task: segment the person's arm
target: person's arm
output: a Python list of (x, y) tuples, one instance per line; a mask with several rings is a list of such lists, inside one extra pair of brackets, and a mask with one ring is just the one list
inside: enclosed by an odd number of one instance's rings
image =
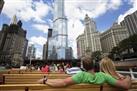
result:
[(128, 76), (126, 76), (126, 78), (121, 80), (117, 80), (115, 86), (120, 87), (125, 89), (129, 89), (131, 86), (131, 78)]
[(127, 77), (119, 73), (117, 73), (120, 78), (118, 79), (122, 79), (121, 80), (126, 78)]
[[(66, 86), (75, 84), (75, 82), (71, 79), (73, 78), (69, 77), (65, 79), (48, 79), (45, 83), (50, 86), (55, 87), (65, 87)], [(41, 79), (40, 81), (39, 79), (39, 83), (43, 83), (43, 80), (45, 79)]]
[(106, 80), (108, 84), (121, 88), (125, 89), (129, 89), (131, 85), (131, 79), (128, 75), (125, 79), (119, 80), (117, 80), (108, 74), (106, 74)]

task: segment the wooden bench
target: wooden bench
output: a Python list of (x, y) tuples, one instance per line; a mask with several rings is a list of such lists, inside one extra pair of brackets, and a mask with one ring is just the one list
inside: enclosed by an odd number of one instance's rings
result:
[(11, 85), (7, 84), (5, 85), (0, 85), (0, 91), (12, 91), (10, 90), (14, 91), (17, 90), (17, 91), (21, 90), (22, 91), (125, 91), (123, 90), (118, 88), (112, 87), (108, 85), (105, 85), (105, 87), (103, 87), (103, 90), (100, 85), (86, 84), (79, 84), (66, 87), (60, 88), (54, 88), (47, 85), (41, 84), (9, 84)]
[(21, 71), (20, 74), (65, 74), (65, 72), (47, 72), (49, 73), (38, 71)]
[(44, 78), (44, 76), (46, 76), (50, 79), (63, 79), (69, 77), (70, 77), (70, 75), (64, 74), (3, 74), (3, 84), (26, 84), (24, 83), (29, 84), (33, 84), (31, 83), (35, 84), (34, 83), (36, 84), (39, 79)]
[(0, 74), (64, 74), (66, 72), (48, 72), (48, 73), (35, 70), (25, 70), (15, 69), (12, 69), (8, 70), (0, 71)]
[[(103, 86), (91, 84), (78, 84), (66, 87), (60, 88), (54, 88), (44, 84), (3, 84), (5, 85), (0, 85), (0, 91), (126, 91), (124, 90), (119, 88), (113, 87), (109, 85), (105, 84)], [(132, 81), (132, 85), (130, 89), (127, 91), (137, 91), (137, 81)]]
[(23, 72), (26, 72), (26, 70), (14, 69), (8, 69), (10, 70), (6, 70), (0, 71), (0, 74), (19, 74)]

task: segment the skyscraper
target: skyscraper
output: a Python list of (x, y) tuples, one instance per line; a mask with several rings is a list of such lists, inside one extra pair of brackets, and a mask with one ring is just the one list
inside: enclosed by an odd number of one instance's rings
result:
[(2, 31), (0, 31), (0, 62), (3, 63), (17, 65), (22, 65), (24, 60), (24, 54), (25, 56), (27, 42), (26, 35), (27, 32), (22, 28), (22, 22), (19, 20), (18, 22), (14, 20), (17, 20), (15, 15), (12, 20), (13, 20), (10, 25), (4, 24), (3, 23)]
[(27, 54), (27, 58), (31, 60), (31, 59), (35, 59), (36, 57), (36, 49), (34, 45), (34, 44), (28, 46)]
[(0, 0), (0, 14), (2, 10), (4, 5), (4, 0)]
[(137, 34), (137, 10), (131, 14), (126, 16), (122, 22), (120, 23), (121, 25), (126, 27), (127, 28), (130, 35)]
[(46, 52), (47, 50), (47, 41), (46, 44), (43, 45), (43, 55), (42, 59), (45, 60), (46, 60), (47, 56)]
[(55, 55), (58, 56), (54, 59), (66, 59), (66, 50), (68, 46), (68, 42), (67, 44), (68, 40), (67, 25), (67, 18), (65, 17), (64, 10), (64, 0), (55, 0), (54, 5), (54, 14), (53, 27), (52, 36), (53, 37), (49, 38), (48, 49), (48, 59), (50, 59), (55, 58), (51, 56), (54, 54), (55, 54), (54, 57)]

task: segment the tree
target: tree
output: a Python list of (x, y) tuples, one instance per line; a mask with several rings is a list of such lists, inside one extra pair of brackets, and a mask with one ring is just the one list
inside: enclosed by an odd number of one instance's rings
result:
[(133, 48), (134, 52), (137, 52), (137, 34), (135, 34), (131, 36), (130, 37), (123, 40), (119, 43), (119, 47), (121, 52), (127, 50), (128, 50), (128, 54), (130, 54), (130, 49)]
[[(113, 59), (114, 60), (120, 59), (123, 58), (121, 59), (126, 58), (133, 58), (131, 57), (136, 56), (137, 52), (137, 34), (135, 34), (125, 39), (120, 42), (119, 43), (117, 47), (112, 48), (111, 53), (110, 51), (109, 57)], [(130, 50), (133, 49), (134, 53), (131, 53)], [(124, 51), (129, 51), (125, 54), (126, 53), (123, 54)]]
[(102, 52), (100, 51), (94, 51), (96, 52), (92, 52), (91, 56), (93, 60), (97, 61), (101, 60)]
[(133, 49), (133, 50), (136, 54), (137, 50), (137, 34), (135, 34), (129, 37), (130, 44)]
[(129, 38), (123, 40), (119, 43), (119, 47), (121, 52), (127, 50), (128, 50), (128, 55), (130, 52), (130, 47), (131, 49)]
[(113, 47), (111, 51), (109, 57), (110, 55), (110, 59), (111, 58), (114, 60), (120, 60), (121, 59), (121, 55), (119, 54), (121, 54), (119, 46), (115, 46), (117, 47)]

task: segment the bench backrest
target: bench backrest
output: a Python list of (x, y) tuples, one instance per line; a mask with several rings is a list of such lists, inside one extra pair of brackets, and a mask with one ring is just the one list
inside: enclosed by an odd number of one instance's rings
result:
[(105, 86), (106, 89), (100, 89), (100, 85), (86, 84), (79, 84), (66, 87), (60, 88), (55, 88), (42, 84), (9, 84), (11, 85), (5, 84), (7, 85), (0, 85), (0, 91), (9, 90), (20, 90), (27, 91), (32, 90), (36, 91), (34, 90), (39, 91), (39, 90), (42, 91), (40, 90), (45, 91), (43, 90), (48, 91), (124, 91), (124, 90), (117, 88), (112, 87), (108, 85)]
[(26, 84), (24, 83), (30, 84), (35, 83), (36, 84), (39, 79), (44, 78), (44, 76), (46, 76), (50, 79), (63, 79), (69, 77), (70, 77), (70, 75), (64, 74), (3, 74), (3, 83), (6, 84), (18, 84), (16, 83), (21, 84)]
[(48, 73), (35, 70), (27, 70), (15, 69), (12, 69), (8, 70), (0, 71), (0, 74), (64, 74), (66, 72), (50, 72)]

